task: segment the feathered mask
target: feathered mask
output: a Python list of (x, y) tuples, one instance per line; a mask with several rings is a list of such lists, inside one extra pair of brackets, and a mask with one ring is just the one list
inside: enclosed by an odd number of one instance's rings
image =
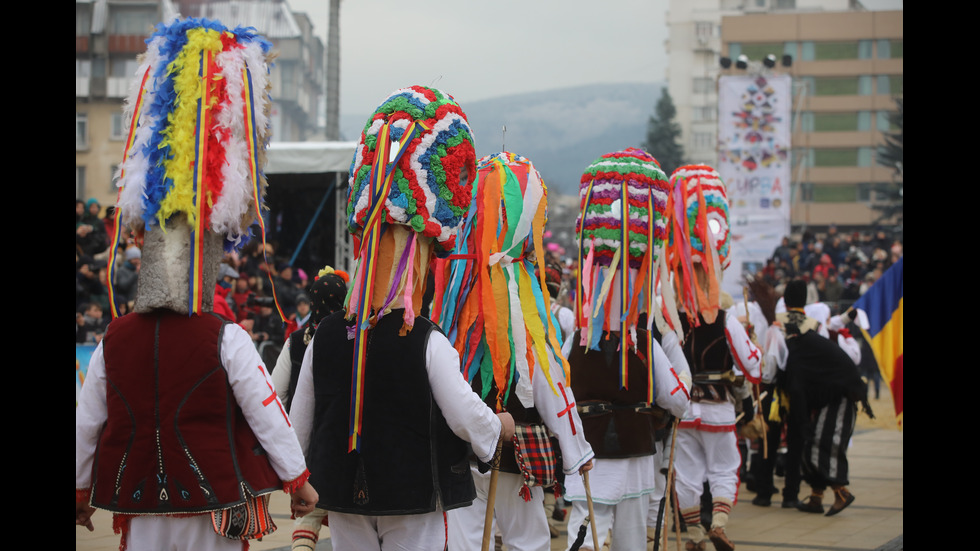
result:
[[(211, 231), (224, 237), (226, 248), (242, 247), (249, 238), (248, 229), (253, 220), (261, 221), (262, 198), (266, 183), (262, 171), (269, 134), (269, 113), (271, 105), (268, 62), (271, 45), (251, 28), (226, 29), (220, 22), (203, 19), (187, 19), (161, 25), (147, 41), (148, 47), (124, 105), (124, 116), (129, 125), (124, 157), (118, 171), (117, 229), (124, 225), (144, 231), (157, 226), (165, 230), (166, 224), (181, 214), (191, 229), (191, 283), (191, 296), (199, 295), (203, 232)], [(199, 305), (192, 304), (191, 313), (199, 311)]]

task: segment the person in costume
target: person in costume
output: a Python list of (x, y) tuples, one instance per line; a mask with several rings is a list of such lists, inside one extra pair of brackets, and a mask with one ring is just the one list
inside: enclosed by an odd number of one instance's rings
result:
[[(496, 411), (508, 411), (519, 427), (513, 441), (503, 444), (495, 495), (494, 518), (505, 546), (516, 551), (548, 550), (552, 539), (543, 506), (544, 488), (555, 483), (556, 456), (547, 432), (555, 434), (561, 451), (563, 473), (570, 474), (591, 469), (592, 450), (584, 437), (573, 394), (567, 383), (567, 364), (561, 354), (557, 329), (550, 318), (550, 300), (542, 274), (535, 275), (535, 264), (544, 264), (543, 232), (546, 221), (547, 188), (531, 162), (520, 155), (504, 152), (482, 158), (477, 164), (478, 177), (472, 206), (459, 235), (457, 248), (446, 263), (437, 265), (433, 313), (460, 355), (462, 372), (478, 397)], [(449, 511), (449, 548), (455, 550), (480, 550), (490, 487), (490, 472), (471, 461), (470, 468), (476, 484), (477, 498), (472, 506)]]
[[(666, 227), (667, 178), (654, 158), (642, 150), (631, 148), (601, 156), (584, 172), (580, 187), (581, 213), (576, 228), (580, 244), (576, 312), (577, 333), (565, 342), (571, 371), (571, 383), (587, 437), (598, 458), (590, 477), (598, 542), (601, 547), (610, 528), (615, 549), (645, 549), (650, 495), (655, 491), (654, 430), (666, 423), (665, 411), (680, 418), (689, 404), (690, 376), (686, 366), (672, 364), (660, 344), (651, 335), (655, 323), (663, 323), (665, 310), (671, 315), (672, 295), (664, 298), (667, 308), (660, 308), (656, 299), (657, 284), (665, 274), (662, 253)], [(588, 515), (586, 488), (581, 477), (570, 477), (566, 484), (566, 497), (573, 505), (569, 518), (570, 534)], [(592, 548), (591, 525), (586, 532), (583, 548)]]
[(458, 229), (469, 212), (476, 167), (472, 136), (465, 115), (452, 97), (436, 89), (416, 86), (397, 90), (385, 99), (366, 124), (351, 167), (347, 225), (355, 237), (357, 261), (344, 311), (322, 319), (305, 355), (291, 411), (311, 472), (311, 483), (321, 486), (318, 507), (329, 511), (332, 546), (336, 551), (374, 549), (442, 549), (446, 543), (445, 511), (471, 504), (476, 493), (468, 463), (469, 443), (480, 461), (490, 462), (499, 439), (513, 436), (513, 419), (508, 413), (494, 414), (471, 389), (460, 373), (458, 352), (434, 322), (417, 315), (432, 254), (446, 254), (454, 248)]
[(777, 377), (779, 387), (789, 398), (787, 469), (786, 489), (798, 492), (800, 475), (811, 487), (811, 495), (796, 504), (800, 511), (824, 514), (823, 499), (826, 488), (832, 487), (835, 499), (826, 516), (835, 515), (851, 504), (855, 499), (848, 489), (848, 464), (846, 453), (856, 422), (857, 404), (861, 403), (869, 416), (874, 417), (867, 399), (867, 387), (857, 368), (861, 358), (860, 346), (844, 326), (861, 313), (853, 309), (842, 315), (831, 317), (826, 326), (835, 333), (828, 339), (818, 332), (819, 322), (805, 313), (804, 304), (806, 295), (804, 282), (798, 280), (788, 283), (784, 296), (786, 311), (776, 314), (780, 335), (785, 335), (785, 354), (773, 358), (772, 365), (779, 370)]
[[(330, 314), (343, 310), (343, 304), (347, 289), (347, 274), (326, 266), (318, 274), (309, 291), (312, 300), (310, 313), (306, 322), (288, 336), (272, 374), (272, 379), (279, 399), (285, 406), (287, 413), (291, 410), (291, 400), (296, 388), (305, 352), (314, 335), (319, 322)], [(292, 550), (314, 550), (318, 541), (320, 528), (327, 516), (326, 509), (315, 508), (311, 513), (295, 519), (293, 529)]]
[(725, 531), (730, 512), (737, 499), (738, 473), (741, 462), (737, 447), (735, 403), (739, 376), (752, 383), (759, 382), (761, 353), (752, 342), (734, 312), (727, 311), (733, 306), (732, 298), (720, 290), (723, 270), (728, 266), (730, 241), (727, 192), (716, 170), (704, 165), (686, 165), (675, 170), (670, 179), (672, 188), (668, 208), (671, 216), (668, 261), (674, 284), (678, 290), (682, 313), (679, 326), (683, 339), (683, 350), (694, 378), (690, 409), (679, 424), (675, 465), (679, 509), (686, 524), (689, 539), (686, 545), (688, 550), (705, 549), (705, 530), (701, 523), (701, 497), (704, 481), (709, 482), (712, 498), (711, 528), (707, 535), (718, 551), (730, 551), (735, 548)]
[[(267, 506), (270, 492), (281, 489), (292, 494), (293, 511), (300, 516), (310, 511), (317, 500), (295, 433), (275, 394), (265, 367), (244, 329), (211, 312), (222, 250), (244, 243), (250, 222), (258, 215), (265, 185), (263, 149), (268, 133), (267, 57), (270, 44), (249, 29), (228, 30), (216, 21), (187, 19), (160, 26), (151, 37), (126, 109), (132, 127), (120, 173), (117, 230), (125, 225), (145, 235), (135, 312), (113, 320), (92, 358), (76, 411), (76, 524), (92, 528), (93, 507), (114, 512), (113, 524), (125, 549), (244, 549), (248, 541), (276, 530)], [(245, 132), (247, 114), (254, 125), (251, 133)]]

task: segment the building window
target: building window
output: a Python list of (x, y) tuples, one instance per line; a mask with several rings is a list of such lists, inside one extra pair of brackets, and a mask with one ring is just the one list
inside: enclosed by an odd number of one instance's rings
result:
[(803, 202), (808, 203), (813, 201), (813, 190), (814, 186), (813, 183), (806, 182), (800, 183), (799, 190), (799, 202)]
[(693, 138), (693, 149), (698, 150), (713, 150), (715, 147), (716, 141), (713, 133), (709, 132), (694, 132), (692, 136)]
[(115, 140), (121, 140), (125, 139), (125, 130), (123, 120), (123, 112), (114, 112), (111, 114), (110, 127), (111, 125), (110, 134), (110, 139)]
[(695, 33), (698, 39), (708, 39), (714, 36), (715, 32), (715, 23), (703, 21), (695, 22)]
[(871, 76), (858, 76), (856, 77), (804, 77), (804, 81), (808, 84), (810, 91), (816, 96), (859, 95), (871, 95)]
[(135, 6), (131, 7), (125, 7), (113, 5), (111, 10), (109, 28), (111, 34), (124, 35), (138, 35), (142, 36), (151, 34), (159, 18), (156, 13), (156, 7), (139, 7)]
[(873, 149), (870, 147), (859, 147), (857, 150), (858, 158), (857, 167), (871, 167), (873, 163)]
[[(813, 43), (813, 60), (821, 61), (826, 60), (848, 60), (859, 59), (859, 42), (819, 42)], [(870, 58), (870, 42), (868, 42), (868, 55)]]
[(123, 77), (128, 79), (133, 77), (136, 73), (138, 66), (137, 60), (134, 58), (118, 57), (110, 59), (110, 77)]
[(899, 129), (897, 124), (890, 120), (890, 116), (894, 113), (887, 111), (876, 111), (876, 127), (878, 131), (886, 132), (895, 131)]
[(903, 95), (903, 75), (877, 75), (876, 94)]
[(871, 183), (858, 183), (857, 186), (858, 201), (867, 203), (871, 202), (872, 197), (872, 193), (875, 185)]
[(86, 78), (92, 76), (92, 64), (91, 60), (85, 59), (76, 59), (76, 78)]
[(88, 148), (88, 128), (87, 113), (80, 113), (76, 112), (76, 150), (83, 150)]
[(852, 184), (834, 185), (830, 184), (824, 184), (813, 187), (812, 198), (812, 202), (825, 203), (840, 203), (853, 202), (858, 199), (858, 184)]
[(731, 46), (729, 48), (730, 57), (736, 58), (740, 55), (746, 55), (750, 61), (761, 61), (768, 55), (772, 54), (778, 57), (785, 51), (786, 45), (780, 42), (778, 43), (755, 43), (747, 44), (743, 43), (739, 45), (739, 53), (732, 53)]
[(714, 121), (716, 118), (716, 107), (712, 106), (695, 106), (692, 110), (692, 117), (695, 122), (701, 122)]
[(858, 159), (859, 157), (857, 148), (828, 148), (824, 149), (814, 149), (812, 155), (813, 167), (853, 167), (858, 166)]
[(693, 93), (706, 94), (714, 91), (714, 79), (707, 77), (695, 77), (693, 80)]
[(774, 4), (774, 8), (779, 9), (796, 9), (796, 0), (775, 0)]
[(896, 40), (883, 39), (877, 41), (877, 57), (880, 59), (903, 59), (903, 40), (900, 39)]

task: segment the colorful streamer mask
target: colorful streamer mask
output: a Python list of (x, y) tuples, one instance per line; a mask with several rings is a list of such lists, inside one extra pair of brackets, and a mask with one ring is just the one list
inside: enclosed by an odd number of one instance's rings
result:
[[(349, 451), (359, 450), (362, 423), (367, 331), (396, 304), (404, 305), (403, 332), (411, 331), (416, 316), (413, 301), (414, 290), (424, 282), (430, 242), (434, 241), (437, 251), (445, 254), (455, 246), (456, 235), (470, 207), (476, 170), (473, 139), (465, 114), (451, 96), (435, 89), (415, 86), (397, 90), (385, 99), (365, 125), (350, 170), (350, 187), (347, 210), (349, 231), (354, 235), (357, 265), (345, 304), (348, 318), (356, 318), (349, 438)], [(380, 266), (378, 260), (382, 245), (382, 234), (391, 230), (395, 241), (393, 266)], [(387, 285), (382, 305), (372, 305), (377, 285)], [(398, 225), (411, 231), (392, 231)]]
[(550, 373), (551, 362), (561, 366), (567, 382), (568, 364), (560, 352), (561, 345), (550, 313), (551, 301), (542, 272), (535, 276), (535, 264), (544, 265), (543, 233), (546, 220), (547, 189), (539, 173), (528, 159), (514, 153), (503, 152), (481, 158), (477, 166), (478, 180), (470, 211), (461, 230), (456, 252), (436, 268), (436, 290), (433, 314), (460, 354), (462, 372), (469, 382), (479, 373), (485, 400), (493, 381), (498, 391), (496, 401), (498, 412), (514, 392), (526, 408), (534, 405), (531, 389), (535, 358), (544, 364), (542, 370), (556, 396), (558, 392)]
[[(688, 165), (677, 168), (671, 176), (671, 192), (668, 209), (672, 215), (668, 251), (668, 265), (681, 295), (684, 308), (689, 319), (696, 325), (700, 323), (696, 315), (700, 313), (707, 323), (713, 323), (720, 308), (720, 288), (723, 270), (729, 266), (731, 238), (729, 224), (729, 211), (726, 187), (717, 172), (708, 165)], [(695, 265), (701, 266), (695, 271)]]
[[(582, 346), (597, 350), (604, 331), (619, 331), (623, 344), (620, 348), (620, 386), (626, 389), (627, 381), (628, 350), (636, 347), (636, 329), (641, 313), (647, 313), (647, 329), (651, 328), (655, 318), (662, 315), (674, 316), (672, 295), (664, 296), (665, 309), (656, 307), (656, 284), (667, 275), (661, 253), (667, 233), (666, 210), (669, 188), (666, 175), (651, 155), (639, 149), (629, 148), (625, 150), (604, 155), (592, 163), (582, 176), (580, 188), (580, 214), (576, 229), (579, 241), (579, 281), (576, 296), (576, 317), (580, 330)], [(653, 378), (650, 377), (649, 398), (653, 401)], [(651, 358), (648, 339), (647, 357)]]
[(117, 236), (123, 224), (141, 231), (156, 226), (163, 228), (178, 215), (184, 215), (191, 231), (190, 313), (200, 312), (201, 269), (203, 232), (212, 231), (225, 237), (226, 248), (240, 248), (249, 240), (249, 225), (255, 220), (262, 221), (260, 212), (266, 182), (262, 170), (265, 163), (265, 147), (270, 137), (270, 109), (268, 55), (272, 45), (250, 28), (227, 29), (220, 22), (203, 19), (187, 19), (160, 26), (147, 41), (148, 46), (124, 106), (124, 119), (130, 122), (124, 158), (118, 169)]

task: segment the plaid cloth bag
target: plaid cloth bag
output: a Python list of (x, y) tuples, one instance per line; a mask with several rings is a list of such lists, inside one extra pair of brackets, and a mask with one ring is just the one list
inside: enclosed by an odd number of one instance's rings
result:
[(523, 484), (519, 493), (525, 502), (530, 501), (531, 497), (530, 488), (534, 486), (546, 487), (555, 484), (556, 456), (545, 425), (517, 425), (513, 439), (513, 443), (515, 450), (515, 458), (523, 476)]

